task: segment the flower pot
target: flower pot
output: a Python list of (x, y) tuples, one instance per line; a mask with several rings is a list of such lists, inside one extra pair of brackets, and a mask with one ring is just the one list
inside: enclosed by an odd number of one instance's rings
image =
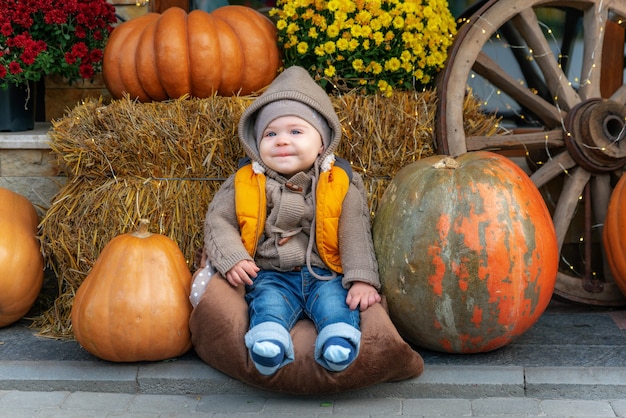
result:
[(111, 98), (103, 82), (101, 74), (96, 74), (93, 80), (79, 80), (70, 84), (67, 79), (57, 75), (44, 76), (45, 84), (45, 117), (46, 121), (50, 121), (64, 117), (70, 111), (87, 99), (93, 98), (97, 100), (101, 98), (104, 104), (108, 104)]
[(35, 93), (34, 84), (30, 83), (17, 86), (10, 84), (4, 89), (0, 88), (0, 126), (0, 131), (12, 131), (10, 132), (31, 130), (34, 128), (35, 114)]

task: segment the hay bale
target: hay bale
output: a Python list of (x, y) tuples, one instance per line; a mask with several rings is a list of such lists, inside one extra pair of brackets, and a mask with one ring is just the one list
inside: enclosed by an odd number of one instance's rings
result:
[[(214, 97), (206, 99), (183, 98), (166, 102), (138, 103), (126, 98), (102, 107), (95, 99), (77, 106), (62, 119), (54, 121), (50, 134), (52, 151), (69, 176), (68, 184), (60, 190), (42, 221), (42, 244), (49, 263), (57, 277), (58, 296), (51, 307), (35, 320), (33, 325), (43, 335), (58, 338), (72, 338), (70, 315), (73, 296), (95, 262), (103, 247), (115, 236), (135, 230), (140, 218), (149, 218), (152, 231), (169, 236), (178, 244), (193, 271), (195, 252), (203, 245), (203, 222), (207, 207), (222, 181), (236, 170), (238, 159), (244, 155), (237, 137), (237, 126), (241, 113), (255, 97)], [(354, 170), (363, 175), (373, 216), (378, 202), (393, 175), (405, 165), (434, 153), (433, 127), (436, 99), (434, 91), (397, 93), (390, 98), (349, 94), (331, 98), (344, 128), (344, 138), (338, 153), (352, 163)], [(468, 111), (475, 112), (477, 120), (472, 134), (485, 134), (494, 130), (497, 123), (477, 112), (477, 104), (468, 107)]]

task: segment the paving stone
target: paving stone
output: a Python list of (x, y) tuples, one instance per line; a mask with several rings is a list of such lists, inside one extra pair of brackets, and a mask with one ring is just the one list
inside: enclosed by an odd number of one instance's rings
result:
[[(626, 399), (623, 399), (621, 400), (617, 400), (613, 401), (610, 403), (616, 415), (617, 416), (622, 417), (626, 417)], [(624, 397), (626, 398), (626, 394), (624, 394)]]
[(127, 410), (135, 395), (130, 394), (91, 392), (75, 392), (70, 394), (61, 405), (62, 410), (96, 410), (107, 410), (111, 412)]
[(2, 395), (0, 398), (0, 411), (11, 408), (12, 409), (24, 409), (35, 410), (48, 407), (57, 407), (71, 394), (68, 392), (52, 392), (30, 391), (22, 391), (13, 390), (9, 391), (0, 391)]
[(448, 399), (444, 400), (440, 399), (409, 399), (403, 401), (403, 415), (426, 416), (467, 416), (472, 414), (471, 400), (461, 399)]
[(265, 404), (263, 411), (265, 413), (285, 414), (290, 413), (299, 416), (306, 416), (329, 413), (332, 413), (335, 403), (332, 397), (328, 398), (292, 397), (282, 397), (280, 398), (268, 398)]
[(231, 413), (247, 413), (264, 412), (265, 398), (259, 396), (229, 395), (222, 394), (218, 395), (205, 395), (200, 398), (197, 405), (196, 410), (200, 412)]
[(333, 415), (356, 416), (363, 416), (378, 415), (382, 416), (399, 415), (402, 413), (402, 403), (401, 399), (387, 398), (381, 399), (339, 399), (335, 401), (333, 408)]
[(472, 413), (478, 415), (526, 415), (524, 414), (538, 415), (541, 413), (541, 409), (539, 401), (535, 399), (521, 398), (484, 398), (471, 401)]
[(155, 414), (172, 413), (182, 413), (195, 411), (200, 399), (194, 396), (167, 395), (137, 394), (133, 399), (128, 408), (128, 411), (133, 412), (147, 412)]
[(541, 407), (546, 415), (551, 416), (603, 417), (612, 417), (616, 416), (609, 402), (589, 400), (543, 400), (541, 403)]

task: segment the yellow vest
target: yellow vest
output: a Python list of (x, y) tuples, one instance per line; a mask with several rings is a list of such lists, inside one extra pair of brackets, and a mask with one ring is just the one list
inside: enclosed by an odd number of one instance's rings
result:
[[(330, 170), (320, 174), (316, 190), (316, 242), (320, 256), (329, 268), (338, 273), (342, 273), (342, 269), (338, 239), (338, 227), (343, 201), (347, 193), (351, 179), (351, 168), (346, 160), (336, 159), (339, 163), (332, 166)], [(267, 204), (265, 191), (266, 179), (265, 175), (254, 173), (252, 164), (247, 164), (239, 168), (235, 176), (235, 199), (236, 213), (244, 246), (250, 255), (254, 256), (265, 225)]]

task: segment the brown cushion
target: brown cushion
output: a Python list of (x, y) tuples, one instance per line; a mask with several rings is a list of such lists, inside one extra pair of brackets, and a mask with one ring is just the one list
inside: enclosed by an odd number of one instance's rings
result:
[(262, 376), (254, 367), (244, 343), (244, 336), (248, 329), (249, 322), (243, 287), (233, 288), (220, 275), (215, 275), (210, 281), (204, 294), (191, 315), (190, 326), (194, 348), (201, 359), (214, 368), (238, 380), (260, 388), (292, 394), (322, 394), (356, 389), (387, 381), (396, 381), (416, 377), (422, 373), (424, 365), (423, 359), (400, 337), (382, 304), (376, 304), (361, 314), (361, 328), (362, 336), (360, 353), (352, 365), (342, 372), (329, 372), (314, 361), (313, 351), (316, 335), (313, 323), (308, 320), (299, 320), (291, 332), (295, 353), (295, 361), (285, 366), (272, 376)]

